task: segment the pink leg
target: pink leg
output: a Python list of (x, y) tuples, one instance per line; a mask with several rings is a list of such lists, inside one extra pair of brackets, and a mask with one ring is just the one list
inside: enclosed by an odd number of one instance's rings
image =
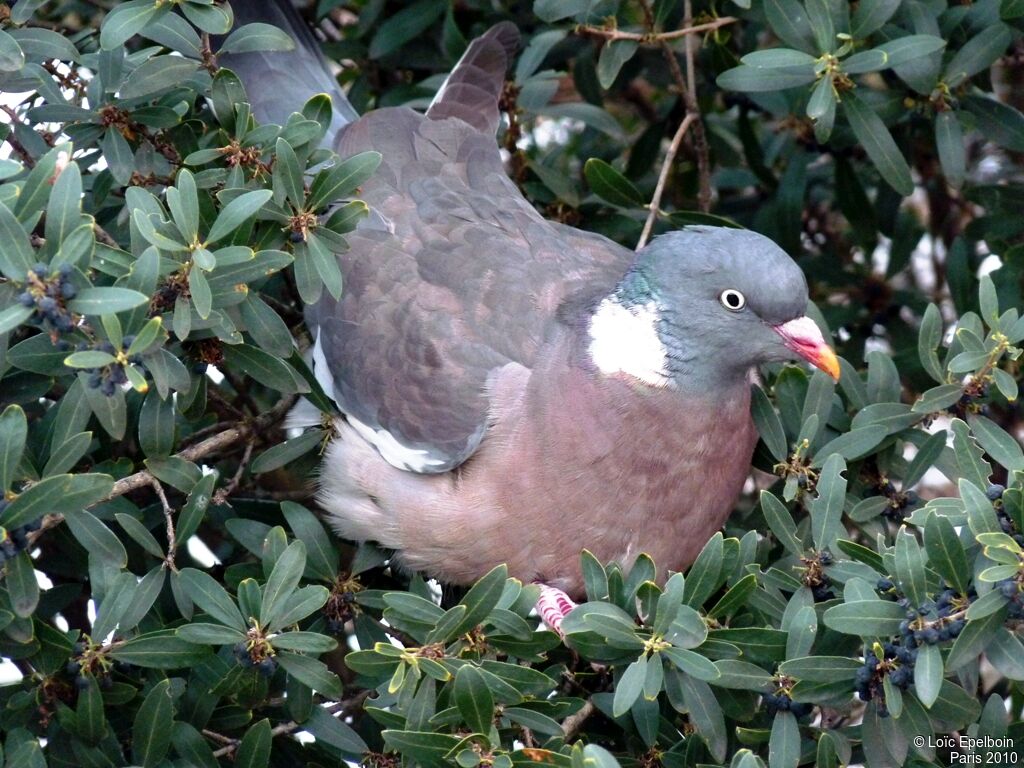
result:
[(561, 629), (562, 621), (577, 605), (562, 590), (537, 582), (540, 589), (540, 596), (536, 604), (536, 609), (545, 625), (564, 638), (564, 634)]

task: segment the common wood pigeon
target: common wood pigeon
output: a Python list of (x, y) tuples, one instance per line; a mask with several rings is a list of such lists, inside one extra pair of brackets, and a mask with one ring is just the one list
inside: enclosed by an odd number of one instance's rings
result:
[(339, 302), (327, 295), (307, 311), (316, 376), (345, 415), (324, 457), (318, 498), (333, 528), (346, 539), (377, 542), (396, 551), (393, 562), (450, 583), (469, 583), (502, 562), (520, 580), (545, 584), (539, 609), (554, 629), (582, 591), (580, 549), (627, 567), (644, 551), (664, 570), (683, 570), (727, 517), (744, 482), (757, 436), (749, 412), (751, 377), (758, 364), (800, 357), (838, 378), (838, 361), (814, 322), (803, 315), (809, 299), (804, 275), (791, 258), (767, 238), (749, 231), (702, 226), (662, 235), (636, 253), (598, 235), (544, 219), (506, 175), (495, 136), (500, 120), (498, 101), (519, 37), (512, 23), (500, 23), (472, 42), (424, 114), (399, 106), (357, 117), (325, 66), (315, 41), (288, 0), (236, 4), (237, 20), (271, 22), (291, 33), (296, 51), (223, 57), (242, 79), (259, 119), (281, 123), (315, 93), (328, 92), (336, 109), (330, 139), (342, 157), (373, 149), (384, 156), (380, 168), (360, 192), (375, 214), (348, 237), (351, 249), (340, 257), (345, 287)]

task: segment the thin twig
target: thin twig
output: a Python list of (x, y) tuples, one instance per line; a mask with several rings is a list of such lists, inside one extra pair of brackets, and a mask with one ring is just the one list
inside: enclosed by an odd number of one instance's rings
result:
[(636, 33), (623, 31), (616, 29), (586, 25), (579, 25), (576, 29), (577, 33), (601, 37), (613, 41), (622, 40), (635, 41), (642, 44), (658, 44), (680, 38), (712, 31), (738, 21), (736, 17), (721, 17), (711, 22), (692, 26), (687, 25), (680, 29), (664, 32), (654, 32)]
[[(706, 213), (710, 211), (712, 197), (709, 150), (702, 117), (700, 113), (696, 90), (695, 57), (694, 42), (692, 37), (687, 37), (684, 42), (687, 71), (687, 88), (684, 94), (687, 112), (695, 116), (695, 123), (693, 133), (693, 142), (697, 160), (698, 179), (699, 183), (698, 204), (699, 210)], [(692, 22), (692, 0), (684, 0), (684, 26), (690, 26)]]
[[(350, 711), (361, 706), (373, 691), (365, 690), (346, 700), (323, 707), (324, 711), (333, 716), (338, 713), (346, 714)], [(229, 742), (213, 752), (214, 758), (224, 757), (235, 751), (239, 742), (211, 731), (204, 730), (202, 734), (221, 743)], [(271, 738), (301, 729), (303, 725), (294, 721), (290, 721), (274, 727), (271, 731)]]
[[(175, 457), (190, 461), (195, 461), (209, 456), (227, 448), (237, 447), (239, 443), (273, 425), (289, 411), (295, 398), (285, 397), (270, 410), (260, 416), (227, 429), (179, 452)], [(105, 502), (151, 484), (155, 477), (147, 470), (142, 470), (120, 480), (115, 483), (110, 494), (98, 503)], [(44, 516), (41, 528), (29, 536), (30, 544), (34, 544), (39, 536), (63, 522), (64, 516), (60, 513)]]
[(245, 450), (234, 475), (230, 481), (223, 487), (215, 492), (213, 499), (213, 503), (217, 505), (222, 505), (227, 503), (230, 496), (238, 489), (245, 471), (251, 458), (254, 449), (254, 445), (251, 441), (246, 444)]
[(28, 151), (15, 136), (14, 125), (20, 124), (20, 120), (15, 110), (6, 105), (0, 105), (0, 109), (11, 119), (11, 130), (4, 139), (19, 156), (25, 165), (30, 168), (34, 166), (35, 162), (32, 156)]
[(562, 722), (563, 740), (567, 742), (575, 737), (587, 719), (589, 719), (596, 711), (596, 707), (591, 699), (588, 698), (583, 706), (579, 711), (568, 717)]
[(161, 503), (165, 518), (167, 543), (167, 553), (164, 561), (165, 567), (169, 568), (172, 572), (177, 572), (175, 561), (175, 554), (177, 546), (176, 534), (174, 524), (174, 511), (169, 503), (161, 483), (157, 478), (153, 478), (151, 484)]
[(660, 205), (671, 167), (683, 139), (689, 128), (697, 119), (693, 112), (687, 114), (679, 126), (671, 142), (662, 165), (658, 180), (649, 207), (649, 212), (636, 248), (638, 250), (644, 247), (650, 236), (655, 222), (660, 211)]
[[(685, 78), (678, 62), (675, 52), (666, 40), (660, 40), (659, 43), (673, 79), (682, 99), (687, 116), (694, 115), (692, 142), (697, 161), (698, 179), (698, 208), (703, 212), (709, 212), (711, 203), (710, 166), (708, 145), (696, 95), (696, 82), (692, 37), (685, 38), (687, 71)], [(645, 17), (645, 22), (653, 32), (654, 17), (648, 0), (640, 0)], [(686, 0), (684, 7), (684, 29), (689, 28), (692, 21), (692, 9), (690, 0)]]

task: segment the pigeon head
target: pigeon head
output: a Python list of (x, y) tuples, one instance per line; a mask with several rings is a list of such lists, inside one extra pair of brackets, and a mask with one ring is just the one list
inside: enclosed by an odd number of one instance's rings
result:
[(641, 251), (617, 289), (598, 304), (591, 318), (589, 352), (597, 368), (606, 373), (625, 373), (654, 386), (673, 386), (683, 389), (701, 389), (745, 382), (749, 370), (766, 362), (805, 359), (838, 380), (838, 360), (814, 322), (805, 315), (809, 297), (804, 275), (794, 261), (770, 239), (751, 231), (699, 226), (659, 236)]

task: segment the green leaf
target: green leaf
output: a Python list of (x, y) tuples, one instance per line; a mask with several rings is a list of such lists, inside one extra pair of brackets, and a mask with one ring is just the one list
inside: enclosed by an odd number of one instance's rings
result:
[(870, 425), (856, 428), (850, 431), (839, 435), (821, 447), (815, 450), (812, 467), (819, 467), (824, 459), (836, 455), (850, 461), (864, 457), (873, 451), (888, 436), (888, 429), (880, 425)]
[(943, 327), (941, 314), (936, 305), (929, 304), (923, 316), (918, 337), (918, 355), (924, 369), (934, 380), (940, 383), (945, 383), (945, 376), (936, 351), (941, 343)]
[(1024, 151), (1024, 116), (1020, 111), (993, 98), (981, 94), (964, 96), (960, 102), (962, 108), (974, 117), (979, 130), (985, 137), (998, 145), (1017, 152)]
[(1, 336), (15, 329), (27, 320), (32, 314), (34, 310), (18, 305), (14, 305), (0, 311), (0, 336)]
[(276, 622), (277, 618), (284, 613), (289, 599), (302, 577), (306, 562), (306, 554), (305, 545), (300, 541), (293, 541), (278, 559), (264, 587), (259, 617), (262, 625), (273, 631), (280, 629)]
[(926, 573), (926, 558), (918, 543), (917, 539), (904, 527), (897, 533), (895, 551), (895, 571), (896, 581), (901, 590), (910, 601), (910, 605), (919, 606), (924, 604), (928, 597)]
[(790, 47), (815, 55), (825, 52), (819, 49), (807, 12), (801, 3), (796, 0), (764, 0), (764, 11), (769, 24), (781, 40)]
[(272, 731), (269, 719), (265, 718), (247, 729), (239, 745), (234, 758), (234, 767), (239, 768), (267, 768), (270, 759), (272, 736)]
[(857, 600), (836, 606), (826, 610), (823, 616), (825, 625), (840, 633), (864, 636), (890, 636), (898, 633), (900, 624), (905, 618), (905, 610), (895, 603), (879, 600)]
[(752, 415), (756, 426), (761, 437), (772, 456), (777, 461), (784, 461), (788, 455), (788, 447), (785, 433), (779, 416), (764, 390), (758, 386), (752, 387), (751, 405)]
[(349, 755), (361, 756), (368, 751), (368, 747), (354, 730), (339, 718), (332, 715), (321, 707), (313, 707), (307, 720), (303, 722), (303, 727), (312, 734), (318, 741), (334, 747)]
[(289, 652), (282, 652), (274, 656), (287, 673), (312, 689), (319, 692), (328, 697), (340, 700), (344, 694), (341, 683), (336, 674), (332, 672), (321, 661)]
[(724, 71), (715, 81), (720, 88), (748, 92), (772, 92), (814, 83), (817, 77), (813, 67), (805, 65), (782, 68), (765, 68), (743, 65)]
[(799, 727), (795, 716), (790, 712), (779, 712), (774, 716), (769, 743), (769, 756), (768, 760), (769, 768), (796, 768), (800, 761), (801, 752)]
[[(0, 271), (7, 277), (13, 280), (22, 281), (35, 262), (35, 255), (29, 241), (29, 236), (14, 214), (4, 203), (0, 201), (0, 237), (5, 246), (0, 252)], [(6, 324), (0, 321), (0, 328), (4, 328)], [(15, 307), (11, 307), (4, 312), (9, 312)], [(26, 310), (22, 306), (18, 309)]]
[(422, 33), (444, 14), (446, 6), (433, 0), (418, 0), (387, 18), (377, 29), (369, 45), (369, 56), (374, 59), (379, 59), (397, 50), (402, 46)]
[(953, 444), (958, 466), (962, 477), (972, 483), (979, 488), (986, 488), (991, 474), (991, 467), (985, 461), (981, 452), (970, 433), (968, 425), (962, 420), (954, 418), (951, 424), (954, 435)]
[(14, 557), (6, 560), (6, 585), (11, 606), (15, 615), (24, 618), (31, 617), (38, 604), (40, 594), (32, 560), (27, 551), (21, 551)]
[(661, 663), (660, 660), (651, 661), (646, 656), (642, 656), (628, 666), (615, 687), (612, 711), (613, 717), (619, 717), (629, 711), (642, 692), (647, 674), (647, 667), (649, 663)]
[[(711, 682), (717, 681), (721, 674), (717, 666), (705, 657), (693, 651), (671, 647), (658, 652), (669, 660), (681, 671), (702, 681)], [(655, 655), (650, 663), (660, 665), (660, 661)]]
[(639, 191), (629, 180), (606, 162), (598, 158), (589, 158), (584, 167), (584, 173), (588, 184), (593, 192), (607, 202), (619, 207), (630, 208), (644, 207), (645, 203)]
[(147, 60), (133, 71), (128, 77), (120, 90), (120, 96), (124, 99), (138, 99), (154, 95), (177, 86), (186, 81), (199, 69), (199, 62), (179, 56), (159, 55)]
[(176, 752), (191, 765), (197, 768), (218, 768), (218, 764), (211, 748), (199, 730), (190, 724), (182, 721), (175, 721), (172, 726), (171, 737), (172, 743)]
[(971, 571), (967, 556), (952, 524), (946, 517), (936, 514), (928, 516), (924, 531), (924, 540), (930, 566), (935, 570), (962, 595), (966, 594), (970, 585)]
[(852, 681), (858, 668), (863, 665), (858, 661), (847, 657), (831, 656), (805, 656), (805, 657), (789, 659), (780, 664), (779, 671), (783, 674), (801, 680), (825, 683), (848, 681)]
[(162, 761), (170, 746), (171, 730), (168, 726), (173, 716), (172, 700), (170, 693), (170, 680), (164, 679), (155, 684), (143, 701), (135, 717), (132, 729), (132, 754), (134, 762), (144, 768), (152, 768)]
[(256, 213), (269, 201), (273, 194), (271, 190), (261, 189), (246, 192), (233, 199), (221, 210), (209, 231), (206, 240), (207, 244), (216, 242), (230, 234)]
[[(813, 31), (818, 50), (823, 53), (833, 51), (837, 45), (837, 41), (832, 16), (826, 0), (805, 0), (805, 6), (809, 22)], [(774, 763), (770, 768), (775, 768)]]
[(210, 654), (209, 648), (192, 644), (175, 636), (173, 630), (153, 632), (135, 637), (111, 649), (109, 657), (140, 667), (158, 669), (177, 669), (191, 667), (205, 660)]
[(971, 39), (958, 50), (947, 64), (942, 77), (946, 84), (951, 88), (956, 88), (965, 80), (989, 68), (1008, 48), (1013, 38), (1011, 30), (1007, 25), (999, 22), (987, 27)]
[(348, 158), (340, 163), (320, 172), (313, 181), (307, 201), (307, 205), (310, 210), (317, 210), (351, 194), (375, 172), (381, 161), (381, 155), (377, 152), (372, 151), (361, 153)]
[(120, 540), (105, 524), (90, 513), (84, 510), (79, 510), (74, 512), (68, 512), (65, 517), (65, 522), (74, 536), (92, 558), (96, 558), (115, 568), (124, 568), (128, 560), (126, 551)]
[(219, 47), (219, 53), (238, 53), (255, 52), (286, 51), (295, 49), (295, 43), (286, 33), (274, 26), (263, 23), (249, 23), (234, 29), (227, 37)]
[(935, 124), (935, 141), (944, 175), (952, 187), (959, 189), (962, 185), (966, 172), (966, 152), (962, 127), (956, 113), (951, 110), (937, 114)]
[(45, 478), (27, 489), (14, 499), (0, 515), (0, 525), (10, 529), (35, 521), (45, 514), (66, 514), (75, 512), (107, 497), (113, 488), (113, 480), (109, 475), (93, 474), (83, 474), (73, 475), (63, 474)]
[(275, 162), (273, 172), (273, 183), (275, 194), (275, 199), (278, 204), (283, 204), (286, 199), (297, 209), (301, 209), (304, 203), (305, 191), (301, 167), (293, 149), (284, 139), (278, 138), (275, 151)]
[(855, 39), (863, 39), (879, 29), (889, 20), (899, 7), (903, 0), (860, 0), (852, 14), (850, 33)]
[(847, 468), (841, 455), (836, 453), (828, 456), (821, 471), (817, 485), (817, 496), (811, 503), (811, 524), (813, 539), (817, 548), (823, 550), (834, 545), (838, 537), (844, 533), (841, 524), (842, 513), (846, 494), (847, 482), (841, 473)]
[(84, 289), (72, 300), (68, 304), (68, 308), (74, 312), (86, 315), (106, 315), (126, 311), (150, 302), (149, 297), (138, 291), (117, 287), (94, 287)]
[(246, 632), (248, 626), (237, 606), (222, 586), (208, 574), (191, 568), (185, 568), (180, 573), (180, 577), (194, 603), (208, 614), (222, 623), (241, 632)]
[(1024, 471), (1024, 453), (1019, 442), (994, 422), (984, 416), (978, 415), (972, 418), (971, 426), (975, 437), (981, 448), (999, 464), (1010, 472)]
[(914, 678), (915, 690), (920, 701), (927, 708), (931, 708), (938, 697), (943, 681), (944, 671), (941, 653), (938, 647), (934, 645), (924, 645), (919, 648), (914, 669)]
[(328, 636), (312, 632), (296, 631), (288, 631), (275, 636), (271, 640), (272, 646), (276, 649), (287, 650), (318, 654), (328, 652), (336, 649), (338, 645), (337, 641)]
[(142, 30), (160, 11), (160, 7), (151, 0), (131, 0), (120, 4), (104, 17), (100, 35), (100, 45), (105, 50), (112, 50), (122, 45), (130, 38)]
[(852, 91), (844, 94), (842, 105), (854, 133), (883, 178), (894, 190), (904, 196), (909, 196), (915, 187), (906, 161), (885, 125), (872, 108), (862, 101)]
[(724, 538), (719, 531), (708, 542), (697, 557), (687, 574), (686, 579), (684, 597), (684, 603), (692, 608), (698, 608), (713, 594), (719, 583), (724, 559)]
[(494, 700), (483, 674), (470, 664), (459, 668), (454, 680), (453, 699), (464, 721), (473, 732), (488, 735), (491, 731), (494, 714)]
[(608, 41), (602, 48), (597, 62), (597, 77), (601, 87), (607, 89), (611, 88), (623, 65), (633, 57), (638, 49), (639, 45), (636, 41), (624, 40)]
[(243, 343), (222, 348), (227, 365), (238, 368), (254, 380), (285, 394), (292, 394), (299, 391), (299, 385), (288, 366), (280, 360), (255, 347)]
[(900, 67), (908, 63), (940, 51), (945, 47), (946, 41), (939, 37), (925, 34), (901, 36), (882, 44), (873, 49), (886, 54), (886, 68)]
[(220, 624), (204, 623), (193, 623), (179, 627), (176, 631), (179, 637), (191, 643), (202, 645), (222, 645), (244, 643), (247, 639), (244, 632)]
[(5, 30), (0, 30), (0, 72), (16, 72), (22, 68), (25, 64), (25, 55), (17, 41), (9, 34)]
[(19, 405), (9, 405), (0, 415), (0, 496), (6, 491), (10, 490), (14, 480), (18, 478), (18, 466), (23, 455), (28, 434), (28, 423), (24, 412)]

